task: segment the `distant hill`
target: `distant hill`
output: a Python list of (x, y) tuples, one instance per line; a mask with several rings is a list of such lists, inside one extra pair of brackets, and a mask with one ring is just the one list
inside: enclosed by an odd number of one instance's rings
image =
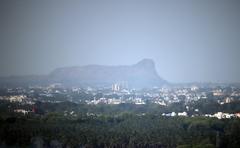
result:
[(15, 77), (1, 78), (0, 83), (5, 85), (12, 84), (19, 84), (17, 85), (25, 84), (29, 84), (33, 85), (36, 84), (61, 83), (66, 86), (110, 86), (115, 83), (119, 83), (123, 82), (127, 83), (129, 87), (140, 88), (147, 88), (156, 86), (160, 86), (167, 83), (166, 81), (159, 77), (156, 71), (154, 61), (150, 59), (144, 59), (136, 64), (128, 66), (124, 65), (120, 66), (113, 66), (95, 65), (91, 65), (75, 67), (70, 67), (58, 68), (53, 71), (48, 75), (44, 76), (33, 76)]

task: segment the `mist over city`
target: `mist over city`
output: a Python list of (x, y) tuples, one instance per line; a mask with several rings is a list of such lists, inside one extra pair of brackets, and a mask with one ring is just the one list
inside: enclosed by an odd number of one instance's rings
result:
[(7, 148), (29, 147), (38, 148), (96, 148), (100, 147), (115, 148), (135, 147), (146, 148), (237, 148), (240, 144), (240, 31), (240, 1), (236, 0), (180, 0), (70, 0), (43, 0), (39, 1), (27, 0), (0, 0), (0, 147)]

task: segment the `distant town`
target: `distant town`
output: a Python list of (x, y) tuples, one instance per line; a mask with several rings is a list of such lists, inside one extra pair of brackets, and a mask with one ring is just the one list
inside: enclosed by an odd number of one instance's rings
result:
[[(127, 82), (113, 83), (112, 86), (99, 88), (88, 87), (84, 88), (75, 87), (69, 88), (65, 87), (60, 83), (56, 83), (46, 86), (31, 86), (27, 87), (5, 88), (1, 88), (0, 97), (0, 101), (9, 101), (7, 102), (19, 104), (8, 110), (26, 115), (27, 114), (36, 112), (36, 102), (49, 103), (53, 103), (70, 102), (78, 104), (95, 105), (109, 105), (132, 104), (142, 106), (149, 104), (154, 104), (165, 108), (173, 106), (176, 104), (181, 106), (178, 112), (174, 110), (168, 110), (168, 112), (162, 112), (161, 116), (171, 117), (178, 116), (190, 117), (201, 116), (212, 118), (224, 119), (225, 118), (229, 119), (234, 118), (240, 118), (240, 110), (228, 106), (240, 103), (240, 88), (230, 85), (205, 87), (194, 85), (189, 86), (161, 87), (154, 87), (150, 89), (145, 89), (137, 90), (128, 88)], [(201, 106), (199, 107), (199, 102), (209, 104), (209, 102), (216, 106), (217, 110), (216, 109), (212, 111)], [(65, 110), (65, 116), (68, 111), (70, 115), (77, 115), (74, 111)], [(33, 107), (27, 110), (21, 107), (25, 105), (31, 106)], [(87, 115), (95, 115), (95, 114), (87, 111)], [(138, 115), (144, 116), (146, 113), (144, 112)]]

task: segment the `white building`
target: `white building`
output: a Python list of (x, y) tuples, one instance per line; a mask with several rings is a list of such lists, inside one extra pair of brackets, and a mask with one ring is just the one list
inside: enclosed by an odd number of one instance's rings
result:
[(181, 112), (183, 113), (179, 112), (178, 115), (179, 116), (183, 116), (187, 117), (187, 112)]

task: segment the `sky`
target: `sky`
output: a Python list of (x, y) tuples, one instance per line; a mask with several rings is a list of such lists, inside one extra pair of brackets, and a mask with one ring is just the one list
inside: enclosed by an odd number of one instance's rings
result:
[(180, 83), (193, 82), (240, 82), (240, 0), (120, 0), (42, 0), (38, 1), (30, 0), (0, 0), (0, 76), (24, 75), (39, 74), (47, 74), (56, 68), (68, 66), (79, 66), (91, 64), (110, 65), (132, 65), (145, 58), (149, 58), (154, 60), (159, 75), (166, 80), (170, 82)]

